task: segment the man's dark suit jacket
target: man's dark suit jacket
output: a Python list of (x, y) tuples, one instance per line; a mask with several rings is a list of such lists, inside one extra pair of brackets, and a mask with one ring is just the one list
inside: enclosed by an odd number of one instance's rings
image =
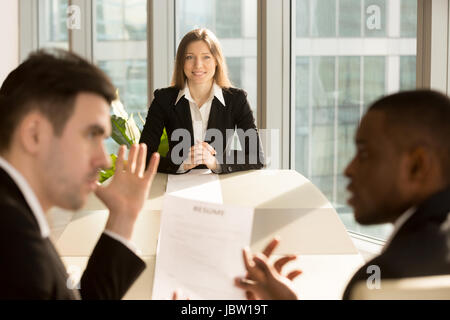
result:
[(0, 299), (76, 299), (80, 294), (82, 299), (120, 299), (145, 268), (145, 263), (121, 243), (105, 235), (101, 236), (90, 258), (80, 283), (80, 291), (76, 292), (68, 289), (67, 282), (68, 277), (66, 270), (53, 245), (48, 238), (43, 239), (37, 221), (19, 188), (5, 171), (0, 168)]
[(450, 230), (442, 227), (450, 213), (450, 188), (434, 195), (419, 206), (415, 212), (398, 231), (388, 246), (384, 249), (383, 253), (367, 263), (362, 268), (358, 270), (349, 283), (344, 293), (343, 299), (349, 299), (351, 291), (356, 283), (360, 281), (366, 281), (371, 274), (366, 273), (368, 266), (375, 265), (380, 267), (381, 275), (381, 279), (393, 279), (411, 277), (415, 277), (450, 274), (450, 258), (449, 237)]
[[(227, 135), (227, 129), (241, 129), (245, 132), (250, 129), (257, 134), (254, 117), (246, 97), (246, 93), (242, 89), (230, 88), (222, 90), (226, 106), (224, 106), (215, 96), (212, 102), (207, 131), (211, 129), (218, 129), (221, 133), (223, 138), (222, 145), (222, 150), (216, 150), (222, 173), (229, 173), (243, 170), (258, 169), (262, 168), (264, 164), (264, 157), (258, 134), (257, 136), (257, 147), (253, 153), (249, 147), (249, 140), (237, 131), (241, 145), (245, 150), (238, 152), (234, 150), (231, 154), (225, 150), (230, 140), (234, 136)], [(176, 103), (179, 92), (174, 86), (154, 91), (154, 99), (149, 109), (145, 125), (139, 142), (148, 144), (147, 164), (152, 153), (157, 152), (161, 137), (165, 126), (169, 141), (169, 151), (166, 157), (161, 157), (158, 171), (168, 173), (176, 173), (182, 162), (174, 163), (171, 155), (174, 148), (179, 142), (172, 140), (172, 133), (177, 129), (188, 129), (191, 138), (190, 146), (194, 146), (194, 138), (189, 101), (183, 97)], [(179, 152), (183, 160), (187, 158), (188, 152)], [(207, 137), (205, 141), (210, 144), (215, 141)]]

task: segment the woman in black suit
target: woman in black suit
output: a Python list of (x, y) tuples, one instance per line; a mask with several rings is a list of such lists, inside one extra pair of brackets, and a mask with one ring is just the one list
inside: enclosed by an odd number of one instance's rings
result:
[[(227, 74), (227, 68), (219, 42), (213, 33), (206, 29), (196, 29), (186, 34), (180, 43), (177, 53), (171, 87), (155, 90), (154, 99), (150, 107), (140, 141), (148, 145), (148, 155), (158, 150), (163, 129), (166, 128), (169, 144), (169, 151), (166, 157), (161, 157), (158, 171), (168, 173), (184, 173), (194, 168), (208, 168), (217, 173), (227, 173), (244, 170), (259, 169), (263, 167), (264, 157), (254, 118), (244, 90), (233, 88)], [(229, 150), (236, 130), (241, 146), (241, 151)]]

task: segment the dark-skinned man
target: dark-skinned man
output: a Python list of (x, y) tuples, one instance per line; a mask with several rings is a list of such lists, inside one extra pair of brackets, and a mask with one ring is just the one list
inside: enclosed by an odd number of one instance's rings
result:
[[(397, 93), (383, 98), (374, 103), (363, 118), (357, 131), (356, 140), (357, 153), (346, 169), (345, 174), (349, 181), (348, 190), (352, 193), (348, 203), (353, 207), (355, 219), (361, 224), (368, 225), (394, 223), (394, 230), (380, 254), (358, 270), (350, 281), (343, 295), (343, 299), (349, 299), (356, 282), (366, 281), (371, 274), (367, 269), (371, 266), (379, 267), (381, 279), (392, 279), (450, 274), (449, 244), (450, 194), (450, 99), (442, 94), (427, 90)], [(274, 239), (262, 254), (251, 255), (248, 250), (244, 250), (244, 261), (248, 273), (247, 278), (236, 279), (236, 285), (247, 291), (252, 298), (273, 299), (298, 299), (291, 280), (300, 274), (298, 270), (286, 275), (282, 275), (282, 267), (296, 257), (284, 257), (271, 264), (267, 260), (279, 241)]]

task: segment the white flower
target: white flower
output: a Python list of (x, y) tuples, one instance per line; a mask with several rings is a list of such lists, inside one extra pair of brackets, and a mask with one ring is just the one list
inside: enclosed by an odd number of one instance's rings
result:
[(127, 132), (126, 132), (128, 136), (134, 143), (139, 143), (140, 137), (140, 132), (136, 124), (134, 118), (132, 113), (126, 123)]
[(112, 107), (113, 114), (126, 120), (128, 119), (128, 115), (123, 105), (119, 99), (117, 99), (113, 101), (111, 105)]

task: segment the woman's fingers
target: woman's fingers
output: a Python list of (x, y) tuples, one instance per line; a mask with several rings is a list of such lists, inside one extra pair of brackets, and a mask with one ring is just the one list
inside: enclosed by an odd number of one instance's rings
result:
[(203, 153), (205, 151), (209, 152), (211, 155), (215, 155), (216, 153), (215, 149), (212, 146), (205, 142), (202, 142), (193, 146), (194, 147), (194, 151), (198, 151)]
[(211, 155), (215, 155), (216, 153), (215, 149), (212, 146), (205, 142), (202, 142), (202, 144), (203, 148), (207, 150)]
[(191, 146), (190, 151), (188, 157), (190, 161), (188, 164), (196, 165), (205, 164), (207, 163), (211, 156), (215, 156), (216, 152), (208, 143), (204, 142), (199, 142), (193, 146)]
[(195, 163), (194, 154), (194, 147), (193, 145), (190, 149), (189, 153), (187, 159), (188, 157), (188, 162), (187, 160), (186, 164), (191, 165), (193, 165)]

